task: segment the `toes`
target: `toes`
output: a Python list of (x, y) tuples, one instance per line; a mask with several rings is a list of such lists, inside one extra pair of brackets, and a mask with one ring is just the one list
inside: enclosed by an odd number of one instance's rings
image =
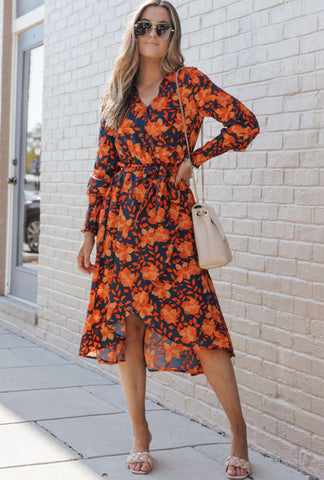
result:
[(236, 472), (235, 468), (231, 465), (229, 466), (228, 467), (227, 473), (232, 476), (236, 474)]
[(241, 476), (248, 474), (246, 473), (248, 472), (244, 469), (230, 465), (228, 468), (227, 473), (231, 476), (236, 476), (234, 475)]
[(150, 470), (150, 468), (149, 464), (144, 462), (145, 463), (138, 462), (137, 463), (133, 463), (129, 464), (130, 469), (137, 471), (142, 471), (146, 472)]
[(148, 463), (143, 463), (142, 466), (141, 470), (146, 472), (147, 471), (151, 468), (150, 467)]

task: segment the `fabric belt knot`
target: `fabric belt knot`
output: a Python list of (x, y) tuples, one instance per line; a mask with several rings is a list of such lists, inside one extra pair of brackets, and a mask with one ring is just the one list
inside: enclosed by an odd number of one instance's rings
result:
[(157, 212), (161, 205), (161, 200), (164, 204), (165, 200), (169, 205), (178, 199), (178, 190), (175, 184), (174, 180), (178, 169), (178, 165), (156, 164), (134, 164), (126, 165), (120, 169), (125, 173), (132, 172), (142, 172), (144, 175), (149, 177), (154, 176), (157, 181), (151, 181), (145, 195), (145, 197), (136, 215), (134, 222), (134, 228), (138, 225), (142, 212), (145, 210), (149, 203), (154, 203), (155, 209)]

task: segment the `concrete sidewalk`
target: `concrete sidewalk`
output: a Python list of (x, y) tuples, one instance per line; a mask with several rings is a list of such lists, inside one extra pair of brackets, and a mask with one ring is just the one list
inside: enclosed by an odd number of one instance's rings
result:
[[(120, 386), (93, 372), (32, 343), (25, 339), (0, 327), (0, 480), (92, 480), (106, 478), (110, 480), (129, 480), (136, 477), (127, 470), (125, 463), (132, 441), (130, 421)], [(159, 406), (148, 400), (147, 405), (148, 419), (153, 437), (151, 452), (154, 459), (153, 471), (147, 478), (158, 480), (212, 480), (225, 479), (224, 462), (230, 450), (230, 441), (212, 430)], [(258, 480), (306, 480), (308, 476), (252, 451), (249, 456), (254, 469), (253, 479)]]

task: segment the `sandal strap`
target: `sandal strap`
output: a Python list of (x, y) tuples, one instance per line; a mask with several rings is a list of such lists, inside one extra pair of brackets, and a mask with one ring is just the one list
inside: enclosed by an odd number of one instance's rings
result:
[(127, 458), (126, 463), (128, 465), (132, 463), (145, 463), (149, 464), (150, 468), (152, 467), (152, 457), (150, 453), (148, 452), (138, 452), (130, 454), (129, 455)]
[(236, 468), (240, 468), (246, 470), (248, 474), (251, 474), (252, 471), (251, 464), (250, 462), (239, 457), (233, 456), (229, 456), (225, 462), (226, 472), (229, 466), (232, 466)]

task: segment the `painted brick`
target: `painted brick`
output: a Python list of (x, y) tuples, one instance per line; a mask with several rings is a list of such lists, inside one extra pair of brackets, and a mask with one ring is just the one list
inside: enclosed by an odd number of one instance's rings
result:
[(313, 258), (314, 262), (323, 263), (324, 263), (324, 245), (314, 245), (313, 250)]
[(310, 207), (299, 206), (301, 207), (296, 206), (279, 206), (278, 220), (294, 221), (302, 224), (306, 223), (312, 223), (313, 211), (314, 210)]
[[(323, 270), (324, 258), (322, 151), (323, 133), (322, 99), (324, 55), (322, 51), (322, 2), (318, 0), (234, 0), (195, 2), (174, 0), (182, 18), (183, 48), (187, 65), (195, 65), (211, 77), (216, 84), (238, 98), (257, 115), (261, 131), (245, 152), (228, 152), (206, 164), (206, 196), (220, 214), (234, 253), (234, 260), (230, 266), (210, 271), (231, 334), (237, 356), (233, 360), (242, 395), (243, 409), (249, 424), (249, 437), (251, 445), (318, 478), (324, 468), (320, 455), (323, 449), (318, 429), (323, 427), (317, 420), (323, 413), (323, 400), (319, 397), (323, 384), (322, 361)], [(77, 356), (78, 342), (82, 331), (91, 279), (78, 273), (74, 261), (82, 236), (80, 232), (86, 208), (86, 184), (93, 167), (97, 145), (100, 99), (121, 41), (121, 34), (130, 11), (138, 6), (138, 0), (126, 2), (97, 0), (96, 7), (85, 0), (54, 0), (46, 3), (45, 53), (42, 167), (42, 203), (38, 309), (39, 323), (35, 329), (17, 318), (11, 327), (82, 364), (87, 362)], [(227, 420), (204, 376), (188, 377), (178, 374), (148, 373), (147, 394), (164, 405), (220, 430), (228, 431)], [(205, 140), (210, 139), (219, 134), (222, 125), (211, 120), (205, 120)], [(111, 378), (118, 379), (117, 366), (104, 367), (93, 364), (89, 367)]]
[(279, 256), (286, 258), (293, 258), (301, 260), (311, 260), (313, 256), (313, 248), (312, 244), (300, 242), (290, 242), (283, 240), (279, 240)]
[(294, 237), (294, 233), (295, 229), (293, 224), (282, 222), (268, 222), (264, 221), (263, 223), (262, 221), (262, 233), (265, 237), (276, 238), (281, 238), (286, 240), (293, 239)]
[(271, 308), (275, 309), (279, 309), (282, 311), (290, 313), (295, 313), (294, 308), (294, 304), (295, 300), (294, 297), (292, 297), (288, 295), (280, 295), (276, 293), (276, 294), (265, 292), (267, 293), (263, 293), (263, 304), (268, 307)]
[(275, 310), (267, 308), (262, 305), (255, 305), (247, 304), (246, 309), (246, 318), (259, 323), (259, 324), (263, 324), (264, 323), (270, 325), (274, 325), (276, 321), (276, 314)]
[(313, 227), (306, 225), (296, 225), (296, 239), (298, 240), (318, 243), (322, 243), (324, 234), (324, 227), (315, 225)]
[[(289, 130), (297, 130), (299, 127), (299, 116), (292, 113), (282, 113), (279, 115), (272, 115), (268, 117), (267, 122), (267, 131), (282, 131), (282, 129)], [(282, 155), (275, 152), (269, 152), (269, 158), (276, 158), (276, 156), (283, 160), (282, 156)], [(294, 153), (286, 152), (284, 158), (284, 160), (287, 161), (287, 157), (293, 157), (294, 159), (299, 156)], [(285, 166), (296, 166), (294, 165), (288, 165), (285, 162)], [(283, 164), (279, 164), (280, 167), (284, 166)], [(272, 165), (268, 165), (274, 167), (277, 165)]]

